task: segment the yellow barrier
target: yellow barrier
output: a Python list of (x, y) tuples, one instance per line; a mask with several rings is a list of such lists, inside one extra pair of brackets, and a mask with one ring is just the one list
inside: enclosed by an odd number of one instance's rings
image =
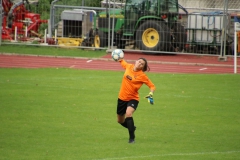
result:
[(84, 39), (80, 38), (70, 38), (62, 37), (58, 37), (57, 40), (58, 41), (58, 45), (63, 46), (81, 46), (81, 42), (82, 43)]

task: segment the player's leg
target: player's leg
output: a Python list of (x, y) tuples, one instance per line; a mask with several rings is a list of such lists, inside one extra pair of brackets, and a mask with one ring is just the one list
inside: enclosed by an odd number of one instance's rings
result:
[(132, 116), (135, 110), (135, 109), (130, 106), (127, 108), (126, 115), (126, 117), (125, 122), (126, 122), (129, 133), (129, 143), (133, 143), (135, 139), (135, 130), (134, 121)]
[(125, 119), (125, 115), (127, 107), (127, 103), (128, 103), (127, 101), (123, 101), (119, 99), (118, 98), (117, 111), (117, 122), (123, 126), (123, 127), (127, 128), (127, 125)]
[(137, 108), (138, 104), (138, 101), (134, 100), (130, 100), (132, 101), (129, 101), (128, 106), (126, 111), (126, 115), (125, 115), (126, 117), (125, 122), (126, 122), (129, 133), (129, 143), (134, 143), (135, 139), (135, 132), (136, 128), (134, 124), (133, 114)]
[(123, 115), (117, 115), (117, 122), (123, 126), (123, 127), (127, 128), (127, 124), (125, 120), (125, 114)]

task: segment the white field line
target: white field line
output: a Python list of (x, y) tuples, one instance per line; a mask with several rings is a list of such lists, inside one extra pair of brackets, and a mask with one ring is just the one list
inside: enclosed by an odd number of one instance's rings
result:
[(130, 159), (141, 159), (155, 157), (159, 157), (174, 156), (188, 156), (203, 155), (208, 155), (221, 154), (225, 154), (240, 153), (240, 151), (227, 151), (223, 152), (204, 152), (188, 153), (180, 153), (164, 154), (154, 155), (142, 156), (138, 156), (122, 157), (118, 157), (99, 159), (92, 159), (95, 160), (115, 160)]

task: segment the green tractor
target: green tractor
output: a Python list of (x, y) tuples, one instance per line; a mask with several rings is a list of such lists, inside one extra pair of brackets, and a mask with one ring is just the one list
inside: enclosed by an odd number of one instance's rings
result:
[[(187, 36), (184, 27), (178, 22), (179, 18), (179, 8), (185, 9), (178, 4), (178, 0), (126, 0), (124, 8), (120, 9), (110, 9), (100, 13), (97, 16), (98, 21), (97, 28), (94, 34), (94, 43), (95, 47), (107, 47), (108, 42), (109, 33), (112, 38), (112, 31), (114, 34), (114, 38), (111, 42), (113, 41), (115, 46), (119, 48), (124, 49), (128, 45), (133, 45), (141, 50), (156, 51), (182, 51), (185, 45), (187, 40)], [(110, 18), (110, 26), (109, 23), (109, 16)], [(112, 25), (114, 21), (114, 27)], [(109, 25), (110, 27), (110, 32), (109, 31)]]

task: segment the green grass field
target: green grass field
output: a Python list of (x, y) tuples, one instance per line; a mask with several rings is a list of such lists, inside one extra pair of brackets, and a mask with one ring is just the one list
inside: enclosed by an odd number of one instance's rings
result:
[(25, 44), (26, 45), (11, 45), (4, 44), (0, 45), (0, 53), (8, 53), (21, 54), (30, 55), (49, 56), (58, 56), (77, 57), (84, 57), (97, 58), (106, 55), (106, 50), (96, 50), (84, 49), (70, 48), (66, 48), (46, 46), (29, 46)]
[(137, 159), (150, 160), (157, 160), (161, 159), (168, 160), (224, 160), (229, 159), (233, 160), (240, 159), (240, 82), (240, 75), (232, 75), (170, 74), (148, 74), (157, 87), (154, 97), (155, 105), (149, 105), (144, 97), (150, 90), (144, 85), (140, 91), (141, 98), (138, 109), (134, 114), (135, 125), (137, 126), (135, 144), (128, 144), (128, 131), (116, 122), (116, 108), (117, 98), (123, 72), (67, 69), (62, 68), (40, 69), (8, 69), (0, 68), (0, 138), (0, 160), (18, 160), (22, 159), (35, 160), (131, 160)]

